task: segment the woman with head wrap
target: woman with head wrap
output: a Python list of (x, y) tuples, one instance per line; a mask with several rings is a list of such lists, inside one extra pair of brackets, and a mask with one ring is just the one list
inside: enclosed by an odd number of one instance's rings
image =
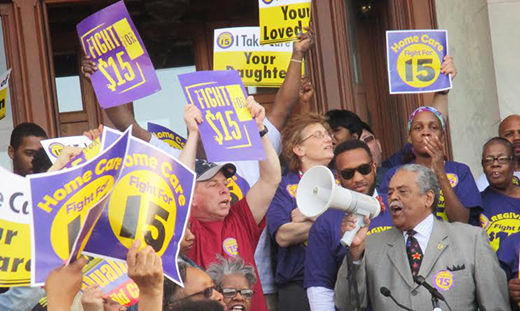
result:
[[(413, 163), (424, 165), (434, 171), (439, 181), (441, 190), (439, 202), (435, 209), (434, 213), (437, 217), (451, 222), (456, 221), (479, 225), (478, 217), (482, 206), (479, 192), (468, 166), (462, 163), (451, 161), (447, 161), (443, 144), (446, 127), (445, 121), (441, 113), (433, 107), (423, 107), (416, 109), (410, 116), (408, 122), (408, 139), (412, 146), (410, 157)], [(398, 167), (388, 171), (382, 184), (380, 190), (385, 200), (388, 189), (388, 183)]]

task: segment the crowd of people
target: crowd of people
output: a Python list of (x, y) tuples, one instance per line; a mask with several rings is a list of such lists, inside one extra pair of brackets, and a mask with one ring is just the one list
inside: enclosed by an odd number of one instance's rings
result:
[[(520, 281), (518, 274), (520, 233), (520, 115), (510, 115), (499, 124), (497, 136), (485, 143), (482, 150), (482, 166), (484, 174), (475, 181), (468, 166), (462, 163), (448, 160), (444, 147), (447, 119), (447, 93), (436, 93), (430, 106), (419, 107), (410, 116), (408, 122), (409, 142), (388, 159), (384, 159), (381, 144), (369, 125), (349, 110), (332, 110), (323, 115), (312, 113), (292, 115), (293, 108), (310, 101), (313, 87), (301, 80), (302, 60), (313, 45), (313, 33), (309, 30), (296, 41), (287, 74), (269, 113), (251, 97), (247, 98), (248, 109), (256, 123), (265, 154), (265, 160), (215, 163), (206, 161), (199, 135), (199, 126), (203, 121), (200, 110), (190, 103), (183, 112), (189, 135), (183, 150), (174, 149), (141, 127), (126, 104), (105, 110), (112, 123), (121, 131), (132, 125), (132, 135), (173, 155), (196, 173), (196, 182), (188, 225), (184, 233), (178, 264), (184, 288), (163, 277), (162, 260), (150, 246), (141, 247), (137, 241), (127, 254), (128, 274), (140, 289), (139, 303), (128, 309), (154, 311), (163, 310), (302, 311), (365, 310), (400, 310), (393, 300), (412, 310), (428, 310), (436, 305), (453, 310), (517, 310), (520, 299)], [(49, 310), (127, 310), (93, 286), (78, 294), (85, 259), (54, 270), (47, 279), (45, 289), (24, 287), (3, 289), (0, 298), (1, 310), (30, 310), (45, 293)], [(342, 236), (356, 227), (356, 216), (332, 208), (317, 217), (307, 217), (300, 210), (296, 198), (299, 181), (308, 170), (319, 165), (329, 167), (341, 187), (377, 198), (381, 203), (381, 212), (373, 219), (365, 218), (365, 224), (356, 234), (349, 248), (339, 243)], [(48, 136), (37, 124), (23, 123), (14, 128), (8, 152), (13, 162), (13, 172), (22, 176), (62, 168), (78, 150), (66, 149), (52, 167), (41, 148), (40, 141)], [(446, 56), (440, 72), (455, 77), (456, 71), (452, 57)], [(85, 57), (81, 70), (87, 78), (97, 69), (94, 62)], [(231, 197), (229, 186), (231, 178), (240, 179), (240, 195)], [(90, 137), (98, 135), (101, 128), (85, 133)]]

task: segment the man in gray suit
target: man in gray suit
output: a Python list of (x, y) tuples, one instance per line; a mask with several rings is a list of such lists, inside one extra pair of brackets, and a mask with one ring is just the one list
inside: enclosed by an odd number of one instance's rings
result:
[[(389, 183), (388, 200), (394, 228), (387, 231), (366, 236), (369, 220), (365, 219), (366, 225), (356, 234), (350, 249), (353, 262), (349, 265), (345, 258), (339, 270), (335, 287), (335, 303), (338, 308), (344, 310), (353, 310), (370, 306), (372, 310), (402, 310), (382, 293), (381, 288), (386, 287), (396, 301), (413, 310), (432, 310), (431, 294), (423, 287), (413, 281), (424, 277), (425, 281), (441, 293), (452, 310), (510, 310), (505, 276), (483, 230), (466, 224), (458, 223), (449, 223), (438, 220), (432, 215), (432, 208), (438, 203), (439, 185), (435, 174), (429, 169), (420, 165), (412, 164), (404, 166), (397, 171)], [(355, 226), (355, 217), (350, 217), (342, 230), (352, 230)], [(440, 307), (444, 310), (448, 310), (447, 304), (440, 302)]]

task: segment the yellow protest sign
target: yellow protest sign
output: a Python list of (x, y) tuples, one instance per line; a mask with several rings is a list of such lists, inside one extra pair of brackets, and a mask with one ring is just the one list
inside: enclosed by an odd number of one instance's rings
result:
[(8, 89), (8, 81), (10, 76), (11, 70), (12, 69), (10, 69), (0, 76), (0, 120), (4, 118), (6, 115), (7, 91)]
[(282, 84), (285, 78), (292, 54), (293, 46), (292, 42), (279, 43), (263, 45), (260, 44), (260, 27), (236, 27), (232, 28), (215, 29), (214, 38), (214, 47), (213, 70), (238, 70), (240, 76), (245, 86), (278, 87)]
[(259, 20), (261, 35), (261, 44), (292, 41), (296, 39), (298, 35), (304, 31), (304, 28), (309, 26), (311, 11), (311, 0), (259, 0)]
[(30, 196), (28, 183), (26, 179), (10, 172), (0, 167), (0, 287), (26, 286), (31, 284), (31, 234), (30, 229), (32, 221)]

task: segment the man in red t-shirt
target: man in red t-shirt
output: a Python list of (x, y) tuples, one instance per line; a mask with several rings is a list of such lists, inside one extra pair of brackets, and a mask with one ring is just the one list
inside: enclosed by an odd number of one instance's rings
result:
[[(232, 163), (221, 165), (198, 160), (195, 166), (195, 156), (198, 137), (198, 125), (202, 120), (199, 110), (190, 104), (188, 110), (193, 110), (193, 114), (188, 113), (186, 118), (189, 134), (183, 151), (179, 159), (197, 171), (197, 181), (192, 202), (191, 217), (191, 230), (196, 237), (192, 248), (187, 252), (187, 256), (202, 267), (207, 268), (209, 264), (217, 261), (217, 255), (228, 257), (240, 256), (248, 264), (254, 266), (258, 277), (254, 260), (254, 253), (259, 239), (265, 224), (265, 215), (281, 179), (281, 169), (277, 154), (268, 138), (263, 122), (266, 110), (249, 96), (248, 107), (252, 116), (255, 120), (261, 137), (266, 159), (259, 162), (259, 168), (260, 178), (249, 190), (244, 198), (231, 206), (230, 192), (227, 187), (228, 179), (235, 174), (236, 168)], [(267, 311), (260, 282), (255, 283), (251, 311)]]

